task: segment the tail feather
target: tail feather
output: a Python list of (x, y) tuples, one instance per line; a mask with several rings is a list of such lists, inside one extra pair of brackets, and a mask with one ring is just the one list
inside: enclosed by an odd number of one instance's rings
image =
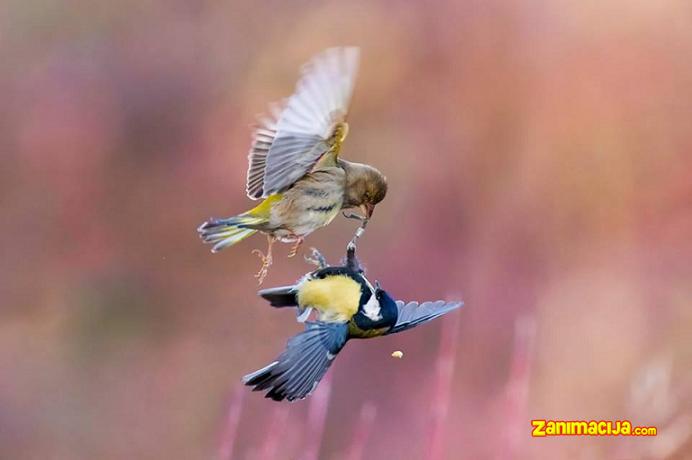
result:
[(212, 252), (216, 253), (243, 240), (257, 232), (256, 228), (247, 228), (253, 226), (264, 223), (265, 219), (242, 214), (237, 216), (226, 219), (217, 219), (213, 218), (203, 223), (197, 230), (204, 243), (213, 244)]
[(280, 287), (264, 289), (259, 291), (258, 295), (268, 301), (272, 307), (278, 308), (289, 307), (297, 307), (296, 320), (300, 323), (306, 322), (312, 311), (312, 307), (302, 307), (298, 304), (297, 295), (297, 286), (283, 286)]
[(283, 286), (281, 287), (271, 288), (260, 290), (257, 294), (269, 302), (271, 306), (279, 308), (284, 307), (292, 307), (298, 305), (296, 297), (296, 290), (295, 286)]

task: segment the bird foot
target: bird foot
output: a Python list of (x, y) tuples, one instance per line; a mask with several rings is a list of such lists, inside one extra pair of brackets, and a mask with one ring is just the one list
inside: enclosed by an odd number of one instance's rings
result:
[(312, 307), (300, 308), (300, 306), (297, 310), (296, 317), (297, 322), (302, 323), (306, 322), (309, 317), (311, 312), (312, 312)]
[(327, 267), (327, 263), (326, 259), (320, 252), (320, 251), (313, 247), (311, 250), (311, 256), (305, 256), (305, 261), (316, 266), (320, 269)]
[(254, 249), (251, 253), (256, 255), (260, 258), (262, 262), (262, 266), (258, 272), (255, 276), (258, 280), (258, 285), (261, 285), (266, 277), (267, 276), (269, 267), (272, 265), (272, 256), (270, 252), (266, 255), (258, 249)]
[(299, 238), (289, 251), (288, 258), (292, 258), (293, 257), (297, 254), (298, 250), (299, 249), (303, 242), (303, 238)]
[(350, 270), (359, 273), (363, 273), (364, 271), (357, 258), (355, 254), (356, 248), (355, 242), (356, 236), (347, 246), (346, 263), (346, 267)]

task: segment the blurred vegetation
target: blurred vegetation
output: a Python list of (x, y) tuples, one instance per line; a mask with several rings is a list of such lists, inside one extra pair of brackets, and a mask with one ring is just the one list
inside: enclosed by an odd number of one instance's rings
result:
[[(251, 205), (243, 193), (251, 124), (268, 102), (290, 95), (301, 64), (320, 49), (339, 44), (361, 45), (363, 57), (353, 100), (345, 157), (377, 165), (388, 177), (391, 193), (378, 208), (359, 248), (371, 276), (403, 300), (463, 296), (443, 440), (446, 458), (676, 458), (692, 454), (692, 333), (692, 130), (692, 33), (689, 3), (680, 0), (577, 2), (446, 1), (399, 4), (385, 1), (325, 2), (63, 2), (56, 0), (8, 1), (0, 9), (0, 94), (0, 227), (3, 237), (0, 265), (0, 457), (11, 459), (209, 458), (218, 451), (231, 392), (243, 374), (267, 362), (297, 329), (291, 312), (272, 311), (255, 296), (257, 260), (249, 251), (265, 242), (255, 238), (213, 257), (198, 240), (194, 228), (207, 217), (234, 214)], [(348, 451), (364, 404), (377, 414), (365, 448), (368, 458), (424, 458), (441, 324), (432, 324), (409, 334), (349, 346), (331, 372), (331, 394), (318, 458), (342, 458)], [(271, 417), (287, 417), (276, 458), (297, 458), (304, 447), (308, 403), (293, 404), (287, 416), (256, 394), (246, 394), (234, 450), (238, 458), (261, 458)], [(660, 428), (656, 439), (531, 439), (529, 418), (623, 419)], [(336, 261), (355, 228), (353, 221), (339, 219), (307, 240)], [(536, 332), (528, 369), (515, 375), (515, 321), (521, 317), (533, 318)], [(292, 282), (310, 267), (281, 247), (266, 286)], [(514, 377), (527, 386), (524, 398), (505, 397)], [(511, 420), (521, 424), (516, 443), (503, 436)], [(398, 348), (406, 354), (401, 361), (389, 357)]]

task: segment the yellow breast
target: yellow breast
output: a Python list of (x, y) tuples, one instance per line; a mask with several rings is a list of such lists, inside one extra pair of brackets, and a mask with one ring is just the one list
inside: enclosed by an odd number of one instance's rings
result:
[(298, 303), (302, 308), (311, 307), (318, 311), (320, 321), (335, 322), (346, 322), (357, 313), (361, 293), (359, 284), (350, 277), (343, 275), (335, 275), (322, 279), (308, 280), (301, 285), (298, 290)]

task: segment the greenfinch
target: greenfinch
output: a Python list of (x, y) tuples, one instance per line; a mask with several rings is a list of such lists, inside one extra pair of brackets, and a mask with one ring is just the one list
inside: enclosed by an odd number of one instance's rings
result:
[[(288, 340), (286, 350), (267, 366), (245, 376), (242, 382), (257, 391), (266, 391), (265, 397), (278, 401), (303, 399), (314, 390), (340, 351), (350, 339), (376, 337), (400, 332), (432, 320), (454, 310), (464, 304), (460, 301), (410, 302), (395, 300), (377, 284), (373, 285), (365, 276), (354, 255), (355, 247), (349, 247), (347, 261), (344, 266), (326, 266), (324, 259), (318, 253), (316, 258), (320, 268), (306, 275), (294, 285), (262, 290), (259, 295), (270, 302), (273, 307), (298, 307), (298, 321), (305, 322), (305, 330)], [(312, 309), (317, 313), (315, 321), (307, 321)]]
[(387, 191), (386, 178), (372, 166), (346, 161), (339, 156), (344, 141), (348, 133), (347, 112), (359, 63), (359, 49), (354, 47), (326, 49), (305, 65), (295, 91), (282, 105), (273, 105), (269, 116), (261, 119), (250, 149), (246, 191), (249, 198), (262, 201), (259, 205), (244, 213), (225, 219), (210, 218), (197, 229), (204, 243), (213, 244), (212, 252), (218, 252), (241, 241), (257, 232), (267, 234), (268, 246), (266, 254), (256, 249), (252, 252), (260, 256), (263, 264), (256, 276), (261, 284), (272, 262), (272, 246), (275, 241), (294, 243), (288, 257), (294, 256), (306, 236), (315, 230), (329, 224), (342, 209), (359, 208), (363, 216), (351, 215), (363, 221), (360, 233), (371, 216), (376, 205), (384, 199)]

